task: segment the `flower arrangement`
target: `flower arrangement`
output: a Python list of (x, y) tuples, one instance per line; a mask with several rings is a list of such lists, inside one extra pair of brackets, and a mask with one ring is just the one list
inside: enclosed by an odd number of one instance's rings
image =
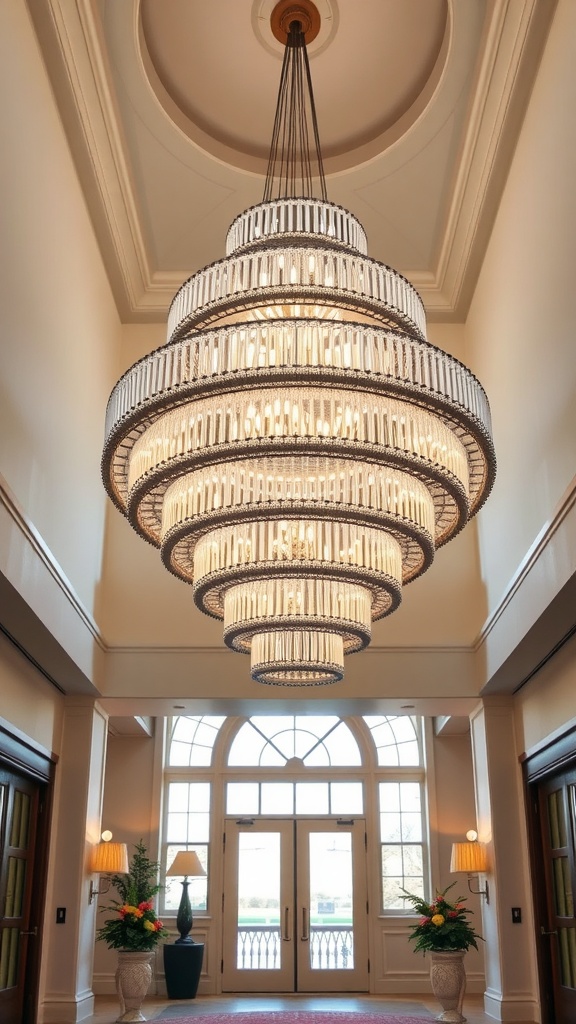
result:
[(146, 848), (141, 840), (136, 846), (128, 874), (117, 874), (112, 876), (112, 883), (121, 898), (102, 910), (115, 911), (115, 917), (106, 921), (96, 934), (96, 939), (105, 941), (109, 948), (133, 951), (151, 951), (161, 938), (168, 934), (161, 921), (157, 918), (153, 908), (153, 898), (162, 887), (154, 882), (157, 875), (158, 865), (147, 857)]
[(446, 893), (457, 883), (454, 883), (442, 892), (437, 891), (435, 899), (429, 903), (421, 897), (409, 893), (404, 889), (406, 897), (416, 912), (422, 915), (418, 924), (414, 927), (408, 939), (415, 942), (414, 951), (432, 952), (469, 950), (470, 945), (477, 949), (477, 939), (484, 940), (475, 931), (468, 919), (473, 912), (467, 909), (461, 897), (451, 904), (446, 898)]

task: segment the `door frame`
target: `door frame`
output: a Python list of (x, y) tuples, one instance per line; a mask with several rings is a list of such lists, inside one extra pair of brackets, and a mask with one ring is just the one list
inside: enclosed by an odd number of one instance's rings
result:
[(0, 763), (8, 769), (38, 783), (39, 794), (34, 853), (34, 863), (31, 894), (30, 929), (36, 928), (35, 942), (27, 942), (26, 959), (24, 973), (24, 995), (22, 1024), (35, 1024), (38, 1012), (42, 936), (47, 888), (49, 839), (54, 785), (55, 757), (35, 747), (0, 725)]
[(532, 754), (525, 755), (522, 761), (528, 832), (528, 840), (534, 914), (535, 935), (542, 1024), (553, 1024), (555, 1017), (551, 943), (541, 933), (541, 928), (547, 931), (548, 913), (546, 894), (546, 878), (543, 849), (541, 839), (541, 819), (539, 803), (539, 785), (555, 775), (576, 768), (576, 728), (573, 728)]

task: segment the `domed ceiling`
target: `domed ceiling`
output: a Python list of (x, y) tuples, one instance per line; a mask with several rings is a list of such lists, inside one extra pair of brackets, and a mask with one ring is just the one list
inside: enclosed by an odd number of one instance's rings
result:
[[(152, 88), (167, 115), (197, 146), (237, 167), (265, 174), (283, 49), (270, 27), (275, 0), (254, 0), (249, 12), (244, 4), (195, 4), (185, 0), (172, 0), (167, 9), (155, 0), (142, 0), (142, 58)], [(447, 0), (383, 0), (358, 4), (319, 0), (320, 30), (308, 46), (315, 96), (320, 118), (322, 148), (327, 174), (354, 167), (380, 154), (412, 128), (430, 101), (445, 69), (451, 24)]]
[[(275, 0), (79, 0), (71, 5), (50, 0), (30, 6), (123, 320), (163, 322), (172, 296), (186, 276), (222, 255), (226, 229), (239, 212), (261, 200), (283, 51), (269, 24)], [(402, 272), (423, 295), (429, 321), (464, 320), (546, 34), (551, 8), (530, 0), (316, 0), (321, 17), (319, 35), (310, 43), (310, 60), (330, 200), (350, 209), (367, 229), (370, 254)]]

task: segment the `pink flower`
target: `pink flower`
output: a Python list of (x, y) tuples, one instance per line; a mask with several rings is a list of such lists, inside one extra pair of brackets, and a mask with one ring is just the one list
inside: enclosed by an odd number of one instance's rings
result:
[(145, 912), (153, 909), (153, 905), (151, 901), (144, 901), (138, 904), (138, 909), (143, 912)]

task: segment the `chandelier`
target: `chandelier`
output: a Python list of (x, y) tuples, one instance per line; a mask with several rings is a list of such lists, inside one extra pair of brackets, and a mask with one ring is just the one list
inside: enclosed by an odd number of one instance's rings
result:
[(310, 0), (280, 1), (272, 14), (272, 29), (286, 44), (263, 203), (240, 213), (228, 230), (225, 258), (199, 271), (183, 284), (169, 308), (167, 344), (136, 363), (116, 384), (108, 404), (102, 474), (110, 497), (142, 537), (159, 548), (165, 567), (190, 586), (198, 609), (223, 621), (224, 641), (233, 650), (251, 654), (251, 677), (263, 683), (296, 687), (336, 682), (344, 676), (344, 655), (364, 649), (370, 643), (372, 622), (393, 612), (400, 604), (402, 587), (429, 568), (436, 548), (453, 537), (483, 503), (494, 481), (495, 461), (487, 396), (475, 376), (458, 360), (427, 342), (424, 308), (419, 295), (403, 276), (367, 256), (366, 235), (355, 215), (328, 201), (305, 41), (318, 31), (319, 14)]

